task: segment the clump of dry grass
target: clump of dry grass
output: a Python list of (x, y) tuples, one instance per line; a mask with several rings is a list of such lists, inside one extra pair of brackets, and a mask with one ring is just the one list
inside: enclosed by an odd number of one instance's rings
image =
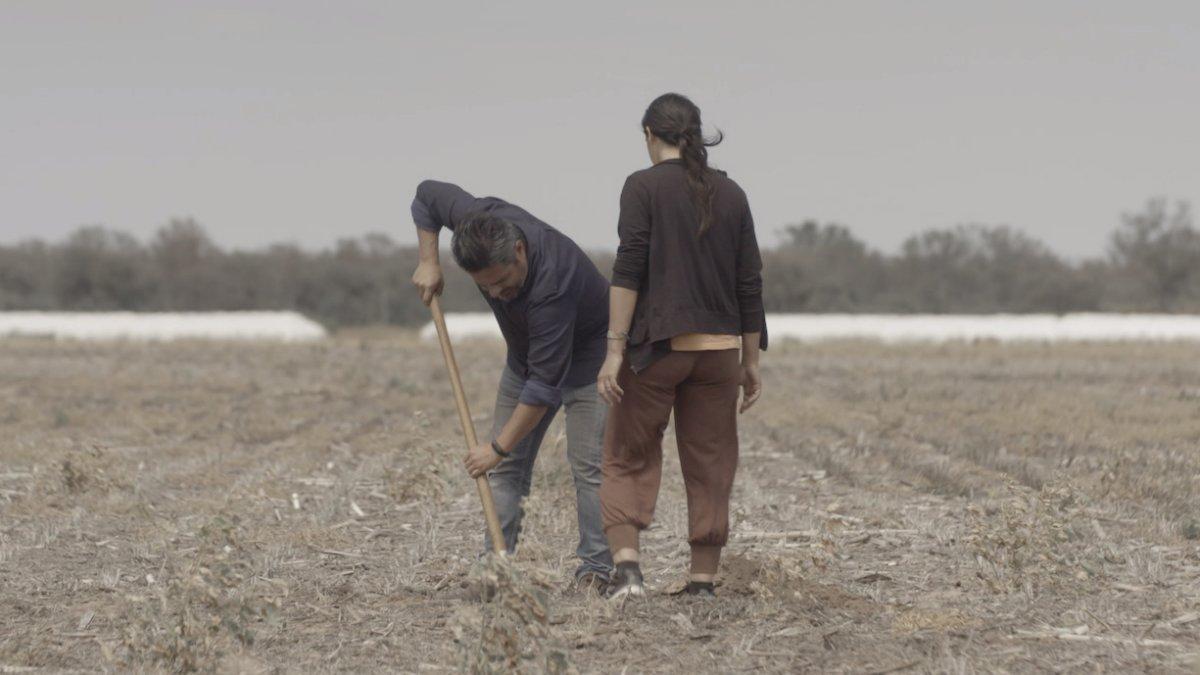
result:
[(386, 469), (386, 483), (391, 496), (399, 503), (419, 502), (428, 503), (444, 503), (452, 490), (451, 485), (461, 480), (462, 468), (456, 461), (460, 456), (457, 445), (452, 447), (443, 442), (431, 440), (429, 431), (430, 421), (422, 411), (416, 411), (405, 424), (399, 450), (392, 454), (393, 464)]
[(472, 573), (473, 580), (491, 599), (482, 606), (469, 606), (458, 611), (454, 625), (454, 639), (461, 669), (473, 673), (501, 673), (524, 672), (575, 673), (564, 646), (564, 642), (549, 623), (548, 594), (526, 578), (511, 560), (500, 556), (487, 556)]
[(237, 516), (218, 516), (201, 528), (198, 534), (197, 549), (190, 559), (175, 559), (163, 567), (164, 578), (158, 581), (154, 598), (129, 595), (121, 642), (123, 653), (117, 656), (124, 666), (133, 667), (146, 662), (181, 672), (217, 670), (223, 660), (242, 648), (253, 645), (255, 638), (253, 624), (264, 622), (277, 626), (280, 622), (281, 599), (272, 585), (251, 585), (254, 574), (250, 555), (241, 539), (241, 525)]
[(59, 465), (61, 484), (67, 493), (78, 494), (91, 490), (105, 492), (112, 488), (125, 488), (124, 483), (108, 473), (107, 466), (109, 462), (105, 452), (99, 446), (89, 445), (81, 445), (73, 448), (65, 454)]
[(978, 576), (995, 593), (1022, 591), (1031, 597), (1038, 590), (1053, 586), (1060, 587), (1088, 579), (1097, 574), (1099, 567), (1090, 560), (1094, 551), (1090, 550), (1083, 533), (1084, 497), (1069, 481), (1060, 478), (1047, 483), (1037, 493), (1009, 482), (1008, 495), (993, 512), (977, 504), (969, 505), (970, 533), (967, 541), (975, 555), (979, 568)]

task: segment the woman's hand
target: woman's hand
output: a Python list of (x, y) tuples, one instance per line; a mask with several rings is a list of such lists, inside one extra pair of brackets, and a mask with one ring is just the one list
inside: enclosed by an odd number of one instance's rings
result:
[(758, 364), (747, 364), (743, 363), (741, 367), (742, 371), (741, 384), (743, 395), (739, 413), (743, 413), (755, 404), (762, 392), (762, 383)]
[(598, 374), (597, 386), (600, 396), (611, 406), (619, 404), (624, 391), (618, 384), (618, 376), (623, 363), (623, 354), (610, 350)]

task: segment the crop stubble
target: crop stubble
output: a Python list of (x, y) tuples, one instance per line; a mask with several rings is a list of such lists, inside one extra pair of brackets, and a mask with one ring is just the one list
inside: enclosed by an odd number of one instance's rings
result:
[[(324, 344), (97, 344), (8, 339), (0, 347), (0, 668), (430, 671), (482, 667), (593, 671), (889, 670), (1192, 669), (1200, 660), (1200, 348), (1182, 344), (884, 346), (867, 343), (775, 346), (765, 357), (766, 394), (757, 408), (742, 418), (742, 458), (734, 500), (734, 531), (716, 604), (673, 596), (686, 565), (685, 508), (671, 433), (657, 524), (644, 538), (650, 599), (618, 608), (568, 588), (574, 544), (574, 493), (557, 421), (540, 457), (511, 593), (486, 606), (470, 598), (482, 524), (472, 485), (460, 468), (461, 438), (437, 348), (405, 332), (346, 333)], [(486, 431), (503, 348), (470, 340), (457, 347), (478, 428)]]

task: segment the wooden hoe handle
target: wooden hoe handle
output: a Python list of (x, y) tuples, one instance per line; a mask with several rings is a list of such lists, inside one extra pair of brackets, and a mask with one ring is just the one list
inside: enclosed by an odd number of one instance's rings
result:
[[(463, 433), (468, 450), (479, 444), (463, 388), (459, 371), (438, 297), (434, 295), (430, 307), (453, 391)], [(485, 474), (475, 478), (478, 493), (482, 504), (487, 527), (491, 537), (494, 552), (503, 556), (506, 551), (505, 541), (496, 512), (490, 485)]]

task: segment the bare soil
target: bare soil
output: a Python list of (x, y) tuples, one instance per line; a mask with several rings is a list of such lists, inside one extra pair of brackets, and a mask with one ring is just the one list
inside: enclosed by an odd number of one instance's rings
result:
[[(479, 562), (482, 519), (472, 483), (461, 469), (462, 439), (439, 351), (405, 332), (347, 333), (317, 345), (186, 343), (152, 345), (0, 340), (0, 671), (354, 671), (767, 672), (1194, 671), (1200, 667), (1200, 347), (1179, 344), (886, 346), (864, 343), (776, 346), (765, 357), (766, 396), (742, 420), (741, 463), (734, 498), (734, 529), (715, 603), (675, 595), (687, 564), (685, 504), (671, 437), (657, 524), (644, 537), (649, 598), (617, 606), (570, 587), (575, 531), (573, 491), (559, 426), (552, 429), (539, 460), (521, 548), (512, 564)], [(478, 428), (487, 429), (503, 347), (478, 341), (457, 346)], [(480, 603), (476, 588), (486, 578), (500, 588), (494, 602)]]

